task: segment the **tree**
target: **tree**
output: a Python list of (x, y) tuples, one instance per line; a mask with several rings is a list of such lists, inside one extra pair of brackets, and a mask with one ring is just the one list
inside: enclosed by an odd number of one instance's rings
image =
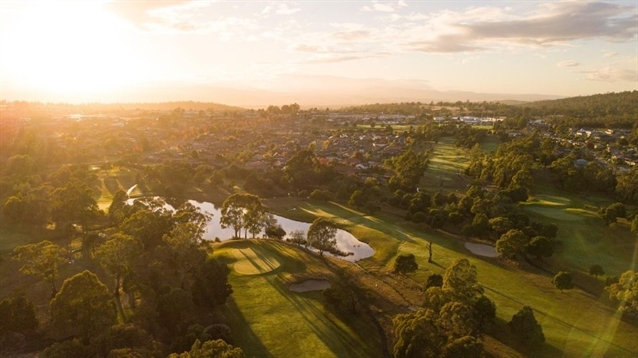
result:
[(0, 321), (0, 336), (7, 332), (14, 332), (27, 333), (35, 331), (39, 324), (35, 312), (35, 306), (22, 295), (19, 296), (6, 298), (0, 302), (0, 317), (3, 317)]
[(290, 237), (288, 241), (294, 244), (301, 245), (307, 245), (307, 241), (305, 238), (305, 233), (301, 230), (295, 230), (290, 233)]
[(605, 273), (601, 265), (595, 264), (589, 267), (589, 274), (595, 276), (601, 276)]
[(540, 260), (543, 257), (550, 257), (553, 255), (554, 249), (552, 242), (547, 238), (543, 236), (535, 236), (530, 242), (527, 247), (527, 252), (535, 257)]
[(236, 193), (227, 198), (222, 205), (220, 221), (222, 228), (232, 227), (235, 232), (234, 236), (239, 238), (240, 229), (245, 229), (247, 233), (250, 230), (253, 235), (262, 229), (266, 220), (265, 211), (261, 202), (257, 196), (249, 194), (242, 194)]
[(356, 207), (358, 209), (359, 209), (367, 204), (368, 198), (365, 196), (363, 191), (358, 189), (353, 192), (348, 202), (348, 205)]
[(124, 214), (122, 210), (126, 205), (126, 203), (128, 196), (126, 192), (122, 190), (118, 190), (114, 195), (113, 199), (109, 207), (108, 211), (109, 217), (112, 223), (118, 225), (122, 222), (124, 218)]
[(55, 281), (58, 275), (58, 266), (69, 261), (66, 257), (67, 251), (63, 248), (47, 240), (36, 244), (30, 244), (16, 247), (13, 252), (13, 260), (24, 261), (24, 265), (20, 268), (20, 272), (28, 275), (39, 276), (46, 282), (50, 284), (54, 296), (57, 292), (56, 283)]
[(332, 287), (323, 290), (322, 295), (324, 299), (325, 305), (329, 308), (334, 310), (338, 313), (346, 313), (357, 314), (357, 307), (360, 301), (361, 293), (355, 284), (346, 281), (347, 279), (345, 275), (340, 270), (339, 274), (340, 278), (335, 283)]
[(212, 258), (208, 258), (205, 262), (202, 263), (195, 269), (194, 280), (191, 290), (193, 301), (197, 306), (204, 307), (213, 308), (218, 305), (225, 303), (227, 299), (233, 292), (231, 285), (227, 282), (230, 271), (226, 265)]
[(490, 299), (485, 296), (481, 296), (472, 302), (472, 309), (473, 317), (478, 327), (479, 331), (484, 331), (484, 329), (495, 322), (496, 314), (496, 307), (494, 303)]
[(434, 311), (427, 309), (422, 309), (414, 313), (402, 314), (397, 315), (393, 320), (394, 326), (394, 339), (393, 354), (395, 358), (410, 358), (433, 357), (440, 356), (442, 347), (446, 341), (446, 337), (444, 333), (440, 331), (437, 325), (437, 317)]
[(424, 291), (431, 287), (442, 287), (443, 285), (443, 276), (442, 276), (438, 274), (430, 274), (427, 279), (426, 283), (424, 287)]
[(632, 222), (631, 229), (632, 232), (638, 234), (638, 214), (636, 214)]
[(75, 339), (63, 341), (64, 342), (55, 343), (51, 346), (47, 348), (42, 352), (41, 357), (44, 358), (79, 358), (92, 357), (96, 355), (95, 350), (90, 345), (86, 345), (81, 342), (80, 339), (75, 338)]
[(88, 225), (89, 221), (98, 217), (100, 211), (96, 201), (93, 197), (93, 193), (87, 183), (74, 178), (66, 186), (56, 189), (52, 194), (52, 215), (55, 222), (62, 223), (68, 222), (73, 223), (79, 223), (82, 227), (84, 233), (88, 232)]
[(517, 257), (517, 255), (521, 255), (528, 241), (527, 237), (521, 230), (513, 229), (502, 235), (500, 239), (496, 243), (495, 249), (501, 257), (510, 258), (512, 259)]
[(428, 263), (432, 263), (433, 262), (432, 258), (433, 254), (433, 243), (434, 242), (430, 241), (427, 246), (428, 250)]
[(310, 194), (310, 199), (318, 201), (322, 201), (326, 202), (329, 201), (331, 196), (329, 191), (325, 190), (314, 189)]
[(405, 274), (414, 272), (418, 269), (418, 265), (413, 254), (402, 254), (395, 259), (394, 268), (393, 272), (396, 273)]
[(242, 349), (228, 344), (219, 338), (218, 340), (210, 340), (203, 343), (203, 344), (198, 340), (194, 343), (190, 351), (179, 354), (174, 353), (168, 356), (171, 358), (244, 358), (244, 354)]
[(489, 224), (492, 230), (496, 232), (496, 233), (499, 237), (508, 231), (514, 228), (512, 221), (505, 217), (497, 217), (495, 218), (489, 219)]
[(3, 206), (2, 211), (3, 215), (10, 220), (15, 223), (21, 222), (22, 218), (25, 213), (25, 203), (20, 197), (16, 196), (10, 196), (5, 202)]
[(154, 201), (149, 201), (145, 204), (138, 201), (135, 202), (135, 212), (123, 221), (120, 227), (123, 233), (133, 236), (137, 240), (143, 245), (145, 250), (149, 251), (162, 243), (162, 237), (170, 231), (173, 225), (172, 213), (163, 207), (166, 204), (162, 201)]
[(323, 218), (317, 218), (311, 225), (308, 230), (307, 237), (308, 244), (319, 251), (320, 256), (322, 256), (324, 251), (332, 252), (336, 252), (336, 237), (337, 229), (333, 223)]
[(119, 233), (114, 235), (106, 242), (98, 247), (95, 254), (99, 261), (101, 266), (109, 272), (115, 281), (115, 285), (113, 289), (113, 296), (116, 302), (118, 310), (121, 316), (126, 320), (126, 314), (122, 306), (120, 294), (120, 290), (123, 278), (128, 274), (131, 268), (133, 260), (137, 257), (141, 250), (141, 245), (131, 236)]
[(572, 276), (570, 272), (563, 271), (559, 271), (552, 279), (552, 284), (562, 292), (566, 289), (572, 289), (574, 286), (572, 280)]
[(168, 260), (167, 261), (176, 273), (180, 283), (180, 287), (184, 289), (187, 276), (193, 269), (206, 260), (207, 255), (205, 250), (201, 245), (203, 232), (195, 223), (189, 222), (183, 222), (177, 224), (168, 234), (164, 235), (163, 240), (167, 245), (160, 250)]
[(443, 277), (443, 284), (442, 288), (450, 291), (459, 300), (466, 303), (470, 302), (483, 293), (483, 289), (478, 283), (476, 267), (470, 264), (469, 260), (465, 259), (456, 259), (451, 266), (447, 268)]
[(266, 236), (270, 238), (274, 238), (280, 240), (281, 240), (285, 237), (287, 233), (286, 232), (282, 227), (281, 225), (275, 224), (270, 224), (266, 227), (265, 232)]
[(113, 358), (114, 357), (127, 357), (131, 358), (136, 357), (151, 357), (154, 349), (157, 343), (150, 334), (141, 328), (133, 324), (120, 324), (112, 326), (90, 343), (97, 350), (98, 354), (97, 356)]
[(545, 339), (541, 325), (536, 320), (532, 309), (528, 306), (524, 306), (521, 310), (514, 315), (508, 324), (512, 332), (516, 337), (519, 343), (529, 347), (536, 347), (544, 343)]
[(224, 201), (222, 205), (221, 215), (220, 220), (220, 224), (222, 228), (232, 227), (234, 231), (234, 237), (239, 239), (241, 230), (244, 226), (244, 217), (243, 196), (240, 194), (233, 194)]
[(472, 358), (481, 357), (483, 354), (483, 345), (482, 341), (475, 337), (468, 335), (454, 340), (448, 344), (443, 347), (442, 357), (447, 358)]
[(184, 334), (187, 328), (191, 325), (195, 315), (195, 308), (191, 297), (185, 290), (178, 288), (172, 288), (169, 292), (161, 296), (160, 297), (157, 302), (157, 307), (158, 321), (162, 327), (168, 331), (173, 336)]
[(83, 342), (88, 343), (90, 339), (96, 336), (115, 323), (117, 319), (117, 313), (116, 308), (108, 289), (92, 272), (86, 270), (64, 281), (60, 291), (50, 303), (51, 318), (54, 331), (61, 337), (75, 336), (81, 338)]
[(620, 303), (619, 309), (622, 313), (635, 318), (638, 318), (638, 271), (632, 271), (630, 270), (625, 272), (619, 277), (618, 282), (610, 284), (606, 289), (612, 299), (618, 300)]

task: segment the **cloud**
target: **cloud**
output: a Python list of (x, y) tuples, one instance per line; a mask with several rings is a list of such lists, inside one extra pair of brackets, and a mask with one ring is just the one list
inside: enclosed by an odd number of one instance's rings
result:
[(618, 52), (610, 51), (612, 52), (606, 52), (603, 56), (603, 57), (608, 58), (614, 57), (618, 55)]
[(443, 11), (429, 15), (411, 14), (407, 18), (415, 22), (406, 31), (404, 46), (416, 51), (433, 52), (458, 52), (482, 50), (493, 45), (552, 46), (571, 41), (594, 39), (604, 39), (615, 42), (620, 42), (635, 39), (638, 32), (638, 17), (634, 7), (616, 3), (588, 2), (560, 2), (541, 4), (531, 13), (523, 15), (512, 15), (505, 9), (491, 7), (473, 8), (463, 12)]
[(333, 56), (329, 55), (327, 56), (321, 56), (315, 57), (305, 60), (299, 62), (299, 64), (315, 64), (334, 63), (350, 61), (363, 59), (366, 58), (370, 58), (367, 56), (359, 56), (355, 55), (347, 56)]
[(591, 71), (582, 71), (580, 72), (586, 74), (585, 79), (592, 81), (607, 82), (625, 82), (623, 81), (638, 83), (638, 72), (634, 69), (627, 69), (612, 67), (604, 67), (597, 70)]
[[(141, 26), (150, 23), (154, 23), (158, 22), (158, 17), (153, 13), (169, 8), (195, 4), (199, 2), (192, 0), (167, 0), (165, 1), (113, 1), (106, 4), (106, 8), (120, 17), (130, 21), (136, 25)], [(201, 5), (206, 2), (200, 2), (196, 5)]]
[(556, 65), (559, 67), (576, 67), (580, 65), (580, 63), (573, 61), (568, 60), (566, 61), (562, 61), (557, 63)]
[(373, 1), (371, 6), (366, 5), (361, 8), (362, 11), (370, 12), (374, 11), (379, 12), (394, 12), (400, 9), (408, 6), (405, 1), (389, 2), (383, 2)]
[(281, 4), (280, 4), (275, 12), (280, 15), (290, 15), (296, 13), (300, 11), (300, 8), (289, 8), (287, 4), (285, 3)]

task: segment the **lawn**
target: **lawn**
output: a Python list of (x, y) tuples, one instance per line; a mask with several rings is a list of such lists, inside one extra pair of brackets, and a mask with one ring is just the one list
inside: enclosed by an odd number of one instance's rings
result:
[(329, 259), (324, 260), (318, 256), (284, 243), (267, 240), (242, 240), (225, 242), (214, 247), (215, 255), (228, 264), (232, 269), (229, 279), (234, 291), (230, 303), (223, 311), (230, 323), (236, 345), (242, 347), (247, 357), (367, 357), (379, 356), (381, 344), (375, 329), (363, 316), (353, 316), (345, 322), (323, 308), (323, 297), (319, 291), (298, 293), (288, 290), (289, 284), (312, 278), (320, 278), (335, 279), (328, 265)]

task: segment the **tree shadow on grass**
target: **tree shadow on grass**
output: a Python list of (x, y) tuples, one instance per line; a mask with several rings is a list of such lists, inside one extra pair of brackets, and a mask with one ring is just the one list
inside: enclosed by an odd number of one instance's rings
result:
[(562, 357), (564, 352), (560, 349), (552, 345), (545, 343), (538, 346), (525, 346), (516, 341), (516, 337), (512, 334), (508, 325), (508, 322), (501, 318), (497, 317), (492, 327), (488, 330), (490, 336), (504, 345), (516, 351), (526, 357), (536, 357), (540, 358), (547, 357)]
[(241, 311), (236, 304), (232, 295), (227, 302), (226, 306), (227, 308), (226, 313), (232, 332), (234, 346), (238, 346), (242, 348), (247, 357), (255, 357), (272, 358), (273, 356), (267, 349), (259, 338), (251, 328)]
[(344, 351), (348, 353), (348, 356), (357, 357), (370, 357), (375, 350), (371, 349), (362, 349), (358, 342), (370, 342), (369, 330), (363, 330), (359, 328), (363, 323), (359, 317), (355, 317), (351, 320), (341, 320), (342, 323), (350, 328), (350, 333), (336, 322), (338, 318), (317, 307), (322, 299), (320, 291), (314, 291), (299, 293), (289, 291), (285, 286), (281, 284), (281, 278), (276, 276), (272, 276), (267, 278), (273, 287), (294, 306), (295, 310), (303, 317), (307, 325), (328, 348), (336, 355), (340, 357), (344, 357)]

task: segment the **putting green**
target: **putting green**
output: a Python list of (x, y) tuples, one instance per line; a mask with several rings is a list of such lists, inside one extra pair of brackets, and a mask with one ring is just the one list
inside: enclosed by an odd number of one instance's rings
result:
[(232, 252), (237, 261), (234, 263), (233, 267), (236, 273), (243, 275), (253, 275), (267, 273), (279, 267), (280, 263), (277, 259), (265, 252), (257, 252), (251, 248), (245, 248), (241, 249), (233, 249)]

